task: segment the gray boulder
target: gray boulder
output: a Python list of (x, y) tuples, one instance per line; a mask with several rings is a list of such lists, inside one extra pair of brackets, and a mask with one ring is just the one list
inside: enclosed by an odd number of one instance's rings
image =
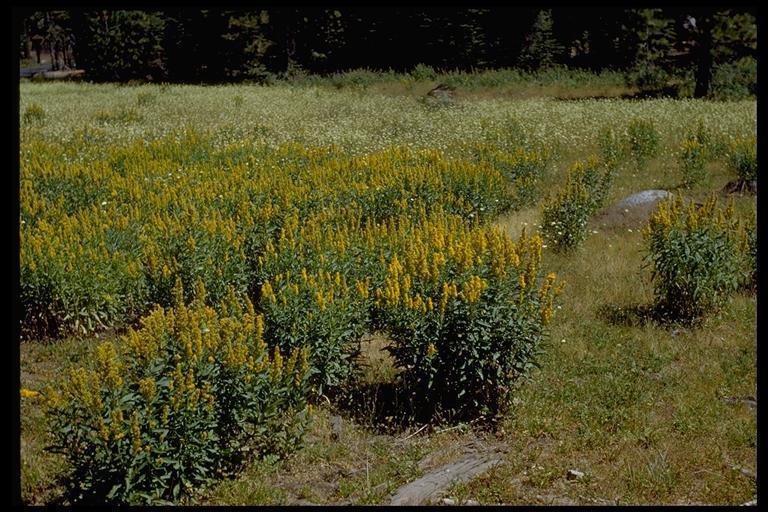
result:
[(597, 213), (591, 221), (592, 228), (639, 228), (646, 224), (659, 203), (674, 196), (671, 192), (664, 190), (646, 190), (631, 195)]

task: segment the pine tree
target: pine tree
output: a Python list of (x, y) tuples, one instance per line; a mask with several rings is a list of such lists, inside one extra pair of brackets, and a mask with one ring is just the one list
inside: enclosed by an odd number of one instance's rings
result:
[(551, 10), (540, 10), (533, 25), (530, 33), (526, 39), (526, 44), (521, 53), (519, 60), (519, 66), (529, 69), (541, 69), (550, 67), (555, 64), (562, 53), (564, 48), (553, 35), (553, 23)]

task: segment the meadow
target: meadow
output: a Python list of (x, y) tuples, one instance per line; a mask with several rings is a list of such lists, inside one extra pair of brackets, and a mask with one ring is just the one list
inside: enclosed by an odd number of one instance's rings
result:
[[(23, 500), (29, 504), (97, 502), (212, 504), (386, 503), (394, 491), (470, 448), (502, 450), (503, 463), (444, 492), (460, 504), (472, 499), (483, 504), (741, 504), (756, 495), (756, 294), (753, 275), (755, 196), (734, 195), (708, 207), (710, 197), (755, 163), (756, 101), (512, 98), (487, 94), (445, 102), (425, 100), (426, 83), (413, 86), (418, 94), (306, 85), (239, 86), (46, 84), (20, 85), (21, 479)], [(671, 190), (704, 207), (658, 213), (655, 223), (598, 223), (598, 210), (646, 188)], [(708, 261), (723, 274), (693, 280), (694, 294), (661, 286), (653, 271), (676, 277), (684, 262), (662, 268), (666, 252), (693, 232), (704, 254), (734, 254), (734, 259)], [(702, 274), (694, 264), (680, 282)], [(572, 481), (568, 469), (584, 473)]]

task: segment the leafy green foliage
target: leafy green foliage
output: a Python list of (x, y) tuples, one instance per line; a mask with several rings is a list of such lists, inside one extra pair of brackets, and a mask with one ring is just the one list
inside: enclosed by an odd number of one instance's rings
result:
[(629, 124), (627, 129), (628, 143), (630, 154), (634, 160), (638, 169), (644, 167), (650, 159), (658, 155), (660, 148), (660, 139), (653, 120), (637, 119), (633, 119)]
[(705, 166), (706, 162), (704, 146), (695, 135), (687, 137), (681, 147), (678, 159), (683, 179), (683, 186), (690, 188), (700, 183), (705, 178)]
[(544, 204), (542, 212), (542, 234), (545, 240), (557, 251), (571, 251), (581, 244), (587, 237), (587, 222), (589, 217), (603, 206), (613, 179), (613, 169), (593, 157), (589, 159), (584, 163), (578, 162), (570, 169), (564, 186), (559, 190), (554, 198), (549, 197)]
[(285, 360), (276, 348), (271, 359), (263, 338), (263, 319), (246, 299), (244, 308), (233, 290), (217, 309), (206, 306), (204, 287), (199, 283), (195, 300), (185, 307), (180, 282), (175, 291), (177, 304), (167, 311), (159, 307), (143, 320), (140, 331), (131, 330), (123, 340), (125, 351), (121, 356), (108, 341), (96, 349), (94, 370), (72, 369), (66, 381), (55, 387), (49, 386), (43, 394), (54, 450), (62, 452), (68, 461), (67, 488), (71, 503), (149, 504), (175, 502), (196, 488), (234, 470), (251, 455), (281, 454), (298, 444), (308, 417), (305, 400), (308, 369), (307, 352), (297, 349)]
[(46, 116), (45, 111), (41, 105), (35, 104), (30, 104), (25, 110), (23, 114), (23, 121), (28, 124), (40, 123), (44, 121)]
[(149, 75), (156, 79), (162, 78), (165, 73), (163, 42), (166, 19), (161, 13), (136, 10), (112, 10), (108, 11), (89, 11), (78, 13), (73, 20), (77, 35), (77, 57), (78, 65), (87, 70), (90, 78), (97, 80), (117, 80), (144, 79)]
[(744, 261), (744, 276), (742, 280), (743, 286), (750, 289), (757, 289), (758, 269), (757, 234), (757, 217), (756, 212), (747, 221), (742, 228), (741, 244), (740, 248), (742, 252)]
[(738, 139), (731, 144), (727, 153), (727, 159), (728, 167), (737, 174), (740, 179), (746, 181), (757, 181), (757, 150), (756, 137)]
[(540, 10), (538, 13), (530, 33), (527, 37), (525, 46), (521, 52), (519, 60), (519, 64), (523, 67), (529, 69), (548, 68), (558, 61), (564, 48), (553, 35), (553, 22), (551, 10)]
[(738, 220), (734, 217), (732, 206), (724, 210), (717, 208), (717, 199), (713, 196), (705, 205), (698, 207), (691, 202), (686, 208), (681, 197), (662, 203), (652, 217), (645, 233), (648, 245), (647, 259), (653, 266), (653, 281), (658, 311), (666, 320), (690, 322), (718, 309), (738, 284), (741, 258), (738, 242)]
[(715, 65), (713, 72), (713, 76), (710, 94), (713, 99), (722, 100), (737, 100), (751, 98), (757, 96), (757, 60), (753, 57), (744, 57), (735, 61), (725, 62)]
[[(409, 246), (410, 253), (395, 252), (388, 260), (386, 280), (376, 294), (376, 318), (395, 343), (388, 349), (401, 369), (402, 388), (409, 393), (413, 415), (423, 420), (438, 415), (453, 419), (485, 417), (491, 419), (507, 410), (512, 397), (513, 383), (536, 364), (546, 326), (552, 317), (554, 296), (559, 293), (553, 272), (542, 279), (540, 271), (541, 239), (523, 237), (515, 244), (498, 231), (487, 228), (461, 228), (454, 219), (428, 223)], [(435, 251), (442, 244), (448, 244), (445, 255)]]
[(625, 143), (619, 133), (611, 127), (606, 126), (601, 128), (598, 134), (598, 144), (602, 161), (610, 168), (615, 170), (625, 159), (627, 155), (627, 148)]

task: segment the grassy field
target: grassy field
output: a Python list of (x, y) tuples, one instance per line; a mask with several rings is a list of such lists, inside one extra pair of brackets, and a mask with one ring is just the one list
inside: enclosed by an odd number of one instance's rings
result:
[[(518, 384), (510, 411), (492, 431), (472, 423), (395, 426), (382, 422), (379, 390), (394, 380), (397, 370), (383, 349), (390, 340), (375, 333), (363, 346), (361, 359), (366, 387), (349, 406), (341, 402), (319, 404), (302, 448), (281, 460), (252, 461), (236, 476), (195, 491), (188, 504), (386, 504), (391, 492), (469, 449), (495, 447), (505, 452), (503, 463), (471, 481), (455, 485), (444, 493), (460, 503), (473, 499), (483, 504), (741, 504), (756, 496), (756, 410), (750, 404), (756, 395), (756, 292), (734, 293), (723, 309), (696, 326), (658, 324), (641, 313), (654, 300), (650, 269), (643, 264), (646, 251), (641, 225), (591, 226), (586, 242), (572, 254), (558, 254), (544, 247), (542, 267), (566, 283), (537, 368)], [(432, 83), (415, 84), (395, 94), (310, 87), (144, 85), (131, 87), (113, 85), (21, 84), (21, 180), (43, 177), (54, 180), (59, 169), (93, 167), (111, 178), (117, 149), (182, 137), (180, 130), (194, 131), (211, 146), (176, 172), (186, 176), (206, 165), (232, 165), (224, 158), (211, 162), (212, 155), (240, 155), (293, 143), (312, 148), (333, 146), (344, 158), (363, 156), (394, 146), (438, 150), (448, 159), (460, 156), (468, 143), (521, 148), (544, 156), (545, 165), (536, 201), (488, 220), (515, 239), (540, 228), (542, 200), (561, 186), (566, 171), (575, 161), (599, 152), (600, 131), (609, 128), (622, 135), (634, 119), (652, 120), (661, 142), (659, 154), (640, 167), (628, 159), (619, 166), (608, 199), (608, 205), (640, 189), (674, 189), (699, 202), (735, 178), (722, 157), (708, 161), (706, 178), (691, 190), (679, 189), (682, 179), (676, 155), (685, 137), (701, 122), (722, 145), (756, 132), (756, 101), (716, 102), (693, 100), (600, 100), (560, 101), (545, 97), (520, 99), (476, 93), (461, 95), (455, 104), (444, 106), (423, 102), (422, 95)], [(61, 499), (62, 458), (46, 451), (46, 421), (36, 399), (21, 398), (21, 479), (23, 500), (29, 504), (52, 504)], [(94, 365), (90, 354), (102, 339), (119, 341), (125, 325), (95, 333), (55, 339), (28, 339), (20, 343), (21, 389), (39, 390), (74, 365)], [(175, 163), (170, 155), (165, 162), (154, 161), (140, 172), (143, 177), (164, 176)], [(745, 219), (756, 207), (753, 195), (734, 198), (737, 214)], [(90, 208), (113, 198), (86, 196), (83, 204), (55, 205), (62, 209)], [(100, 182), (85, 171), (76, 171), (67, 180), (88, 179), (87, 188)], [(41, 163), (50, 147), (60, 148), (59, 161)], [(565, 477), (570, 468), (585, 474), (574, 481)], [(118, 194), (131, 189), (120, 181)]]

